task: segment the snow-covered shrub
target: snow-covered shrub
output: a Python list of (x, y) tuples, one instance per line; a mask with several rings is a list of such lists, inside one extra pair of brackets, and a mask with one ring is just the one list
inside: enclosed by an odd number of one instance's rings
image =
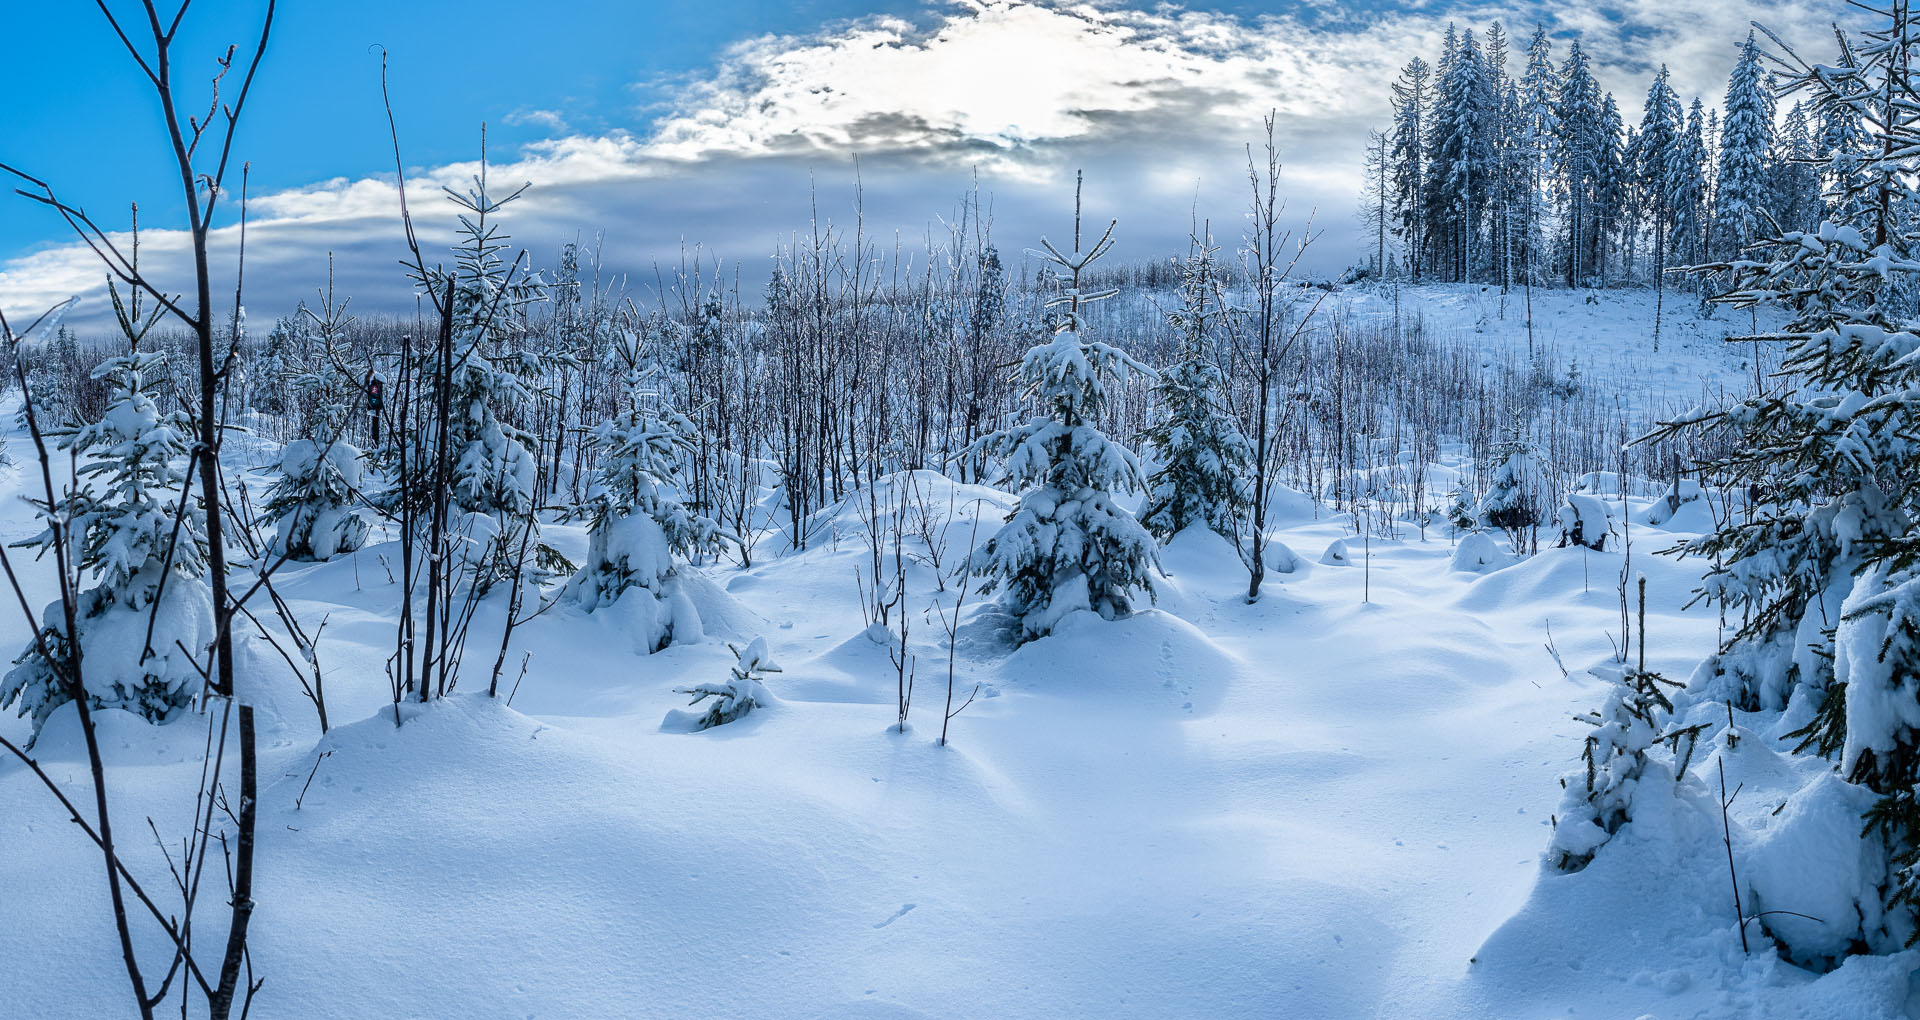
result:
[(1601, 709), (1575, 718), (1594, 727), (1583, 743), (1583, 770), (1561, 779), (1566, 791), (1557, 814), (1549, 853), (1557, 867), (1568, 872), (1582, 870), (1606, 841), (1632, 818), (1634, 799), (1648, 770), (1648, 751), (1661, 742), (1669, 744), (1678, 756), (1670, 772), (1662, 768), (1660, 776), (1669, 780), (1684, 776), (1700, 727), (1668, 727), (1674, 706), (1663, 688), (1681, 686), (1655, 673), (1641, 669), (1628, 671), (1610, 683), (1607, 698)]
[[(109, 385), (111, 396), (103, 418), (93, 424), (57, 433), (58, 445), (78, 458), (79, 487), (41, 514), (64, 517), (79, 549), (79, 567), (99, 583), (79, 593), (76, 615), (82, 662), (91, 707), (118, 707), (157, 722), (191, 703), (202, 682), (189, 657), (211, 641), (212, 600), (205, 581), (207, 550), (203, 519), (191, 500), (180, 514), (179, 488), (186, 483), (191, 427), (183, 412), (162, 413), (156, 400), (166, 371), (162, 355), (137, 352), (105, 361), (94, 372)], [(54, 662), (41, 654), (38, 643), (30, 643), (0, 683), (0, 707), (15, 707), (38, 728), (55, 708), (73, 699), (68, 668), (72, 653), (60, 602), (45, 610), (40, 635)], [(49, 551), (56, 539), (51, 528), (23, 544)], [(149, 609), (161, 600), (148, 641)]]
[(1481, 527), (1478, 509), (1479, 502), (1469, 486), (1463, 482), (1451, 494), (1449, 503), (1444, 512), (1449, 524), (1457, 533), (1464, 534), (1478, 532)]
[(1578, 545), (1599, 551), (1605, 551), (1607, 539), (1613, 534), (1613, 513), (1608, 503), (1596, 497), (1580, 493), (1568, 493), (1565, 504), (1557, 511), (1556, 520), (1560, 530), (1560, 546)]
[[(293, 389), (300, 397), (284, 409), (296, 413), (303, 436), (285, 445), (278, 465), (279, 477), (268, 494), (263, 517), (278, 526), (273, 548), (297, 561), (323, 560), (360, 549), (367, 531), (366, 523), (355, 514), (353, 504), (363, 482), (361, 451), (344, 440), (345, 430), (361, 398), (361, 386), (345, 366), (350, 352), (345, 333), (354, 320), (345, 313), (345, 303), (335, 304), (330, 288), (322, 293), (319, 313), (302, 304), (299, 309), (301, 327), (311, 327), (318, 367), (292, 376)], [(268, 368), (288, 373), (294, 368), (288, 347), (293, 332), (282, 322), (269, 337), (270, 348), (278, 336), (281, 349)]]
[(1161, 468), (1149, 478), (1149, 499), (1139, 521), (1162, 542), (1198, 522), (1229, 538), (1237, 534), (1239, 519), (1250, 497), (1248, 486), (1253, 449), (1225, 405), (1225, 379), (1207, 355), (1219, 275), (1212, 248), (1196, 245), (1181, 268), (1181, 306), (1167, 316), (1169, 322), (1180, 334), (1179, 361), (1161, 374), (1155, 393), (1164, 415), (1146, 432), (1145, 439)]
[(734, 721), (750, 712), (753, 708), (770, 703), (772, 699), (764, 685), (764, 674), (782, 671), (770, 657), (764, 637), (756, 637), (744, 650), (729, 645), (737, 661), (730, 669), (730, 676), (726, 681), (675, 688), (675, 693), (693, 695), (690, 705), (697, 705), (710, 697), (714, 701), (694, 722), (694, 729), (706, 729)]
[(712, 520), (689, 512), (680, 499), (682, 465), (693, 446), (693, 424), (670, 409), (647, 410), (638, 338), (628, 333), (614, 346), (625, 372), (626, 407), (617, 417), (596, 427), (586, 442), (598, 455), (595, 479), (577, 512), (589, 519), (589, 550), (585, 561), (567, 585), (566, 594), (590, 611), (614, 603), (633, 588), (642, 589), (660, 605), (651, 622), (646, 642), (649, 651), (664, 647), (673, 637), (674, 622), (669, 587), (681, 559), (700, 551), (715, 550), (726, 536)]
[(1670, 522), (1683, 506), (1701, 500), (1704, 494), (1704, 489), (1698, 482), (1676, 477), (1668, 493), (1655, 503), (1650, 509), (1646, 518), (1647, 523), (1654, 526), (1661, 526)]
[(1046, 635), (1063, 616), (1076, 610), (1091, 610), (1109, 619), (1131, 611), (1136, 590), (1153, 595), (1151, 575), (1158, 567), (1158, 549), (1150, 533), (1112, 498), (1115, 490), (1133, 491), (1143, 484), (1138, 458), (1095, 426), (1108, 402), (1107, 377), (1123, 380), (1131, 370), (1153, 375), (1151, 370), (1116, 347), (1081, 337), (1080, 304), (1112, 294), (1084, 295), (1079, 292), (1079, 271), (1110, 246), (1110, 232), (1088, 254), (1054, 258), (1074, 272), (1060, 299), (1070, 307), (1053, 339), (1028, 351), (1018, 371), (1028, 394), (1045, 416), (981, 439), (980, 450), (1003, 459), (1007, 483), (1020, 490), (1019, 501), (1000, 531), (975, 553), (969, 568), (985, 577), (981, 592), (1004, 589), (1003, 603), (1019, 620), (1023, 641)]
[(360, 450), (338, 439), (324, 447), (310, 438), (288, 442), (278, 464), (279, 477), (269, 492), (262, 517), (278, 526), (273, 548), (298, 561), (324, 560), (360, 549), (368, 530), (367, 523), (356, 514), (352, 502), (363, 481)]

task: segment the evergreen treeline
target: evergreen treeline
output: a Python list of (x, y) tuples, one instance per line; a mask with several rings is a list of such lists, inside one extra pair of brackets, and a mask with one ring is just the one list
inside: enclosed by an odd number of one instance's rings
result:
[(1780, 88), (1751, 32), (1740, 48), (1719, 107), (1677, 95), (1663, 64), (1648, 85), (1637, 124), (1627, 122), (1614, 95), (1600, 87), (1589, 54), (1575, 37), (1561, 55), (1543, 27), (1536, 27), (1522, 54), (1512, 54), (1505, 28), (1496, 20), (1482, 34), (1449, 27), (1436, 64), (1414, 56), (1392, 86), (1392, 128), (1371, 138), (1364, 217), (1373, 234), (1367, 260), (1373, 273), (1412, 280), (1582, 287), (1654, 282), (1665, 268), (1728, 260), (1769, 233), (1861, 220), (1853, 182), (1868, 154), (1859, 112), (1850, 106), (1794, 102), (1780, 109)]

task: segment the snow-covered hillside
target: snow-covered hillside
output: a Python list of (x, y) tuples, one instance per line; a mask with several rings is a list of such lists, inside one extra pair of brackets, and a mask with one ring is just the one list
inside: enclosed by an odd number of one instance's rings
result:
[[(1647, 668), (1683, 679), (1713, 649), (1720, 622), (1710, 608), (1685, 611), (1701, 566), (1653, 553), (1712, 525), (1701, 502), (1672, 515), (1600, 481), (1631, 550), (1547, 547), (1527, 558), (1400, 523), (1395, 539), (1284, 489), (1275, 501), (1268, 589), (1245, 604), (1246, 571), (1230, 543), (1198, 527), (1164, 545), (1155, 607), (1108, 622), (1084, 610), (1018, 647), (992, 600), (970, 597), (953, 640), (954, 705), (974, 697), (938, 744), (948, 681), (952, 569), (973, 537), (984, 544), (1014, 496), (929, 473), (892, 476), (940, 521), (935, 545), (911, 538), (906, 601), (914, 699), (904, 732), (897, 725), (896, 629), (869, 628), (856, 578), (871, 568), (857, 505), (828, 507), (810, 549), (760, 557), (750, 569), (714, 562), (686, 570), (700, 636), (650, 654), (629, 619), (563, 602), (515, 630), (500, 698), (476, 667), (451, 698), (394, 709), (385, 663), (393, 651), (398, 566), (391, 527), (376, 523), (364, 549), (321, 563), (284, 567), (276, 585), (303, 618), (328, 620), (318, 645), (332, 732), (321, 732), (292, 672), (261, 642), (241, 650), (263, 719), (255, 1016), (292, 1017), (1899, 1017), (1913, 1008), (1920, 953), (1853, 958), (1822, 976), (1783, 963), (1762, 938), (1743, 954), (1726, 871), (1716, 783), (1745, 784), (1731, 818), (1749, 908), (1821, 913), (1846, 908), (1845, 881), (1780, 869), (1752, 851), (1771, 840), (1817, 840), (1850, 820), (1796, 795), (1822, 763), (1778, 754), (1782, 727), (1711, 703), (1680, 708), (1689, 721), (1718, 721), (1677, 783), (1654, 767), (1641, 782), (1669, 785), (1578, 874), (1561, 874), (1545, 852), (1587, 726), (1619, 670), (1623, 559), (1646, 578)], [(126, 1007), (98, 855), (29, 770), (0, 760), (0, 1014), (25, 1017), (120, 1016)], [(1700, 321), (1690, 301), (1670, 299), (1659, 353), (1648, 340), (1649, 294), (1537, 292), (1534, 341), (1650, 413), (1698, 399), (1703, 385), (1734, 384), (1753, 369), (1722, 340), (1728, 312)], [(193, 714), (154, 726), (122, 711), (97, 713), (122, 830), (151, 824), (175, 853), (190, 824), (209, 720)], [(1429, 327), (1500, 357), (1529, 343), (1518, 292), (1409, 288), (1399, 296)], [(781, 670), (765, 677), (772, 699), (740, 720), (694, 733), (678, 720), (689, 698), (674, 688), (723, 679), (736, 660), (729, 648), (762, 637)], [(81, 795), (89, 790), (73, 706), (54, 713), (34, 751), (54, 779)], [(4, 472), (0, 539), (29, 538), (39, 527), (16, 498), (34, 481), (19, 465)], [(168, 857), (141, 831), (127, 856), (142, 882), (167, 887)], [(472, 625), (496, 644), (507, 600), (504, 589), (488, 597)], [(1345, 315), (1392, 314), (1390, 292), (1343, 295)], [(551, 524), (554, 545), (578, 563), (588, 546), (584, 527)], [(278, 457), (272, 446), (233, 444), (234, 469), (259, 469)], [(1454, 449), (1435, 464), (1436, 492), (1464, 466)], [(0, 645), (25, 646), (24, 622), (4, 616)], [(35, 605), (52, 597), (49, 576), (28, 576)], [(0, 719), (0, 734), (24, 740), (25, 720)]]

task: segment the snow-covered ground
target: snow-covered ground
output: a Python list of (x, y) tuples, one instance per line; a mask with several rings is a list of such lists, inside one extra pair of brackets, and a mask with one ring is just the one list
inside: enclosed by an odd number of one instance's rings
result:
[[(1111, 623), (1085, 613), (1015, 651), (990, 605), (970, 603), (956, 643), (957, 701), (981, 689), (937, 746), (946, 682), (946, 632), (916, 607), (953, 598), (924, 561), (909, 576), (917, 688), (907, 732), (895, 731), (895, 668), (864, 626), (855, 578), (869, 556), (858, 512), (838, 513), (807, 552), (699, 570), (690, 585), (707, 637), (645, 656), (613, 612), (558, 606), (518, 631), (502, 690), (531, 655), (510, 707), (484, 695), (505, 595), (482, 607), (457, 695), (393, 715), (385, 670), (398, 598), (379, 536), (357, 555), (282, 571), (280, 586), (305, 616), (329, 619), (319, 649), (333, 730), (325, 736), (285, 666), (259, 656), (255, 695), (264, 716), (259, 897), (252, 946), (260, 1017), (1887, 1017), (1914, 1015), (1916, 954), (1858, 958), (1820, 978), (1739, 944), (1710, 776), (1726, 737), (1711, 729), (1677, 795), (1644, 812), (1580, 874), (1562, 875), (1543, 862), (1564, 774), (1573, 768), (1619, 632), (1620, 553), (1556, 548), (1497, 570), (1461, 571), (1444, 532), (1362, 541), (1347, 520), (1288, 497), (1275, 532), (1297, 562), (1249, 606), (1237, 552), (1210, 532), (1188, 531), (1167, 545), (1157, 607)], [(0, 760), (0, 1016), (125, 1016), (127, 994), (95, 852), (25, 768)], [(1648, 295), (1535, 293), (1538, 339), (1644, 407), (1684, 404), (1751, 371), (1719, 320), (1698, 325), (1691, 300), (1670, 298), (1662, 352), (1647, 346)], [(121, 831), (184, 832), (206, 730), (198, 717), (154, 727), (126, 714), (101, 715)], [(1657, 529), (1633, 500), (1633, 570), (1648, 576), (1648, 667), (1684, 679), (1717, 639), (1712, 610), (1683, 611), (1700, 569), (1651, 554), (1710, 522), (1697, 502)], [(1774, 808), (1818, 763), (1775, 756), (1778, 733), (1748, 731), (1723, 757), (1736, 802), (1735, 856), (1794, 818)], [(776, 703), (706, 733), (662, 725), (687, 699), (672, 688), (725, 677), (736, 645), (759, 635), (783, 669), (767, 680)], [(1526, 345), (1520, 296), (1450, 288), (1403, 292), (1432, 323), (1498, 353)], [(84, 792), (87, 773), (70, 708), (51, 720), (37, 752), (54, 777)], [(1009, 497), (959, 486), (945, 564), (958, 562), (977, 512), (985, 538)], [(0, 478), (0, 540), (31, 534), (17, 468)], [(1817, 878), (1755, 869), (1752, 888), (1819, 891)], [(136, 871), (163, 889), (166, 863), (157, 847), (131, 850)], [(576, 559), (585, 534), (559, 525), (549, 532)], [(23, 647), (25, 622), (6, 615), (0, 644)], [(931, 502), (945, 509), (949, 482), (922, 475)], [(1357, 299), (1355, 314), (1391, 314), (1387, 297)], [(25, 738), (25, 721), (5, 718), (0, 733)], [(1344, 538), (1347, 563), (1322, 562)]]

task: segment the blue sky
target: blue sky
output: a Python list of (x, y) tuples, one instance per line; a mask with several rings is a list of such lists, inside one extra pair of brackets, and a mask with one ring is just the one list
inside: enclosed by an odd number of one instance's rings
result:
[[(1354, 219), (1365, 130), (1388, 120), (1387, 81), (1415, 52), (1431, 60), (1449, 19), (1478, 28), (1500, 17), (1519, 51), (1536, 18), (1565, 46), (1578, 33), (1631, 119), (1656, 61), (1672, 62), (1681, 94), (1716, 101), (1749, 18), (1819, 45), (1826, 21), (1843, 12), (1793, 1), (1541, 0), (1520, 4), (1419, 3), (1132, 4), (1118, 0), (880, 0), (646, 2), (462, 0), (284, 2), (236, 150), (253, 165), (247, 280), (253, 314), (282, 315), (323, 280), (328, 251), (358, 308), (405, 308), (411, 300), (395, 264), (399, 230), (377, 55), (386, 46), (416, 220), (430, 244), (444, 240), (453, 218), (435, 187), (465, 180), (486, 121), (495, 174), (534, 185), (506, 219), (509, 231), (545, 266), (563, 241), (604, 236), (603, 266), (651, 282), (654, 261), (676, 262), (684, 242), (759, 282), (781, 237), (804, 227), (815, 203), (839, 225), (851, 222), (857, 153), (868, 231), (924, 247), (975, 181), (992, 201), (1001, 248), (1016, 252), (1060, 228), (1074, 169), (1087, 170), (1090, 214), (1119, 217), (1122, 257), (1159, 257), (1181, 248), (1193, 214), (1237, 225), (1244, 186), (1244, 150), (1266, 109), (1276, 109), (1295, 222), (1325, 231), (1310, 264), (1335, 270), (1359, 249)], [(143, 249), (168, 267), (181, 249), (179, 207), (152, 98), (91, 2), (59, 0), (13, 10), (0, 46), (0, 158), (44, 177), (112, 229), (125, 226), (129, 200), (142, 203)], [(11, 314), (79, 292), (82, 318), (101, 312), (99, 268), (74, 250), (58, 219), (18, 198), (0, 201), (0, 302)], [(265, 0), (197, 0), (179, 48), (182, 89), (199, 103), (221, 44), (252, 40)]]
[[(726, 0), (714, 3), (632, 0), (553, 0), (541, 3), (471, 0), (457, 4), (408, 0), (286, 0), (277, 9), (271, 47), (240, 139), (241, 151), (252, 160), (254, 187), (271, 190), (379, 172), (392, 163), (379, 89), (380, 46), (388, 50), (391, 83), (408, 161), (434, 166), (473, 157), (482, 120), (500, 151), (557, 133), (553, 122), (526, 118), (535, 111), (559, 112), (568, 130), (644, 130), (673, 86), (711, 67), (725, 46), (749, 34), (810, 32), (846, 19), (880, 13), (912, 13), (924, 6), (915, 2), (857, 3), (850, 0)], [(92, 0), (49, 0), (8, 11), (9, 33), (0, 40), (0, 159), (59, 184), (104, 221), (124, 221), (123, 195), (134, 190), (156, 225), (180, 211), (150, 88), (116, 41)], [(179, 73), (197, 84), (223, 43), (254, 39), (265, 5), (261, 0), (197, 0), (181, 52), (199, 60)], [(0, 260), (37, 243), (66, 240), (64, 224), (23, 204), (0, 206)], [(145, 27), (139, 4), (114, 0), (115, 13)]]

